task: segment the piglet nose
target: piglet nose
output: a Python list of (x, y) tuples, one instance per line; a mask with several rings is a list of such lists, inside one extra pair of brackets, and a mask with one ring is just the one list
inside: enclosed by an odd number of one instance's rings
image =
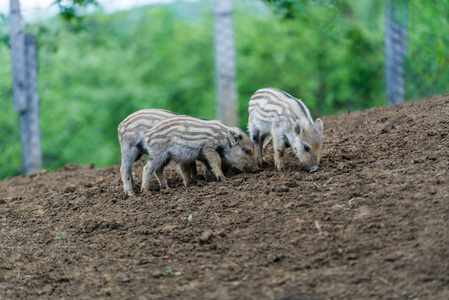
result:
[(259, 170), (260, 169), (256, 166), (257, 167), (248, 166), (250, 165), (245, 165), (244, 170), (244, 171), (252, 173), (258, 172)]
[(311, 171), (311, 173), (316, 171), (318, 168), (318, 166), (314, 166), (310, 168), (309, 171), (310, 173)]

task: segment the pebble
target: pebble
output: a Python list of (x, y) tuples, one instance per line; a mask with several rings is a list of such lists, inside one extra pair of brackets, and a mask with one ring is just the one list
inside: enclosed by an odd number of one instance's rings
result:
[(211, 233), (213, 232), (205, 232), (200, 238), (200, 242), (204, 243), (208, 241), (209, 241), (213, 234)]
[(164, 274), (164, 273), (158, 270), (156, 270), (152, 272), (151, 275), (155, 278), (159, 278), (163, 276)]

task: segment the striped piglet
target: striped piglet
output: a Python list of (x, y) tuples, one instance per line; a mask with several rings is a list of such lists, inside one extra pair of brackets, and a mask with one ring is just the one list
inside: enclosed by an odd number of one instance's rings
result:
[(145, 138), (144, 148), (150, 158), (144, 168), (142, 183), (142, 191), (146, 193), (149, 189), (149, 181), (154, 172), (159, 180), (162, 189), (168, 187), (166, 180), (163, 174), (165, 166), (171, 161), (177, 162), (183, 180), (186, 181), (189, 176), (186, 167), (196, 160), (198, 160), (205, 164), (208, 169), (210, 169), (219, 181), (226, 181), (221, 168), (223, 164), (234, 167), (242, 171), (251, 172), (258, 170), (257, 163), (254, 154), (253, 144), (247, 135), (239, 128), (228, 126), (218, 121), (212, 120), (207, 120), (186, 116), (177, 116), (164, 120), (159, 123), (146, 133)]
[(274, 153), (274, 157), (276, 168), (280, 171), (284, 169), (284, 154), (286, 145), (290, 145), (301, 163), (311, 172), (316, 171), (319, 165), (321, 148), (322, 147), (323, 123), (319, 117), (314, 123), (309, 111), (302, 101), (281, 90), (274, 88), (264, 88), (257, 91), (251, 98), (249, 102), (249, 115), (248, 128), (252, 140), (254, 144), (257, 161), (260, 167), (263, 163), (262, 158), (263, 144), (265, 139), (270, 135), (272, 136)]

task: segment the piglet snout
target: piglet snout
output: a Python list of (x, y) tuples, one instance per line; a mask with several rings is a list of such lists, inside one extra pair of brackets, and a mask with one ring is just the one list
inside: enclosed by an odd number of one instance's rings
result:
[(254, 173), (258, 172), (260, 170), (259, 167), (255, 166), (257, 167), (248, 166), (248, 165), (244, 167), (244, 170), (245, 172)]

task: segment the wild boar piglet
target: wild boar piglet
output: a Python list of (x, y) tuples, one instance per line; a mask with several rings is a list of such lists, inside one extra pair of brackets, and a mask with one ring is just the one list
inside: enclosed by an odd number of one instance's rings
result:
[(146, 134), (144, 147), (149, 156), (148, 161), (144, 168), (142, 183), (142, 191), (146, 193), (149, 189), (149, 182), (153, 173), (155, 173), (160, 182), (161, 188), (167, 188), (168, 186), (163, 173), (165, 166), (172, 160), (182, 167), (179, 168), (183, 180), (188, 177), (188, 173), (183, 166), (188, 166), (197, 159), (208, 167), (219, 181), (225, 181), (225, 177), (222, 171), (221, 167), (223, 163), (236, 168), (242, 171), (251, 172), (258, 170), (257, 162), (255, 158), (253, 145), (249, 137), (239, 128), (228, 126), (219, 121), (200, 119), (187, 116), (177, 116), (161, 122), (155, 126)]
[(319, 165), (322, 145), (323, 129), (323, 122), (318, 118), (314, 123), (308, 109), (302, 101), (281, 90), (274, 88), (264, 88), (257, 91), (251, 98), (249, 102), (249, 113), (248, 128), (254, 147), (259, 167), (263, 164), (262, 156), (264, 140), (271, 135), (273, 144), (275, 166), (280, 171), (284, 169), (284, 154), (286, 146), (290, 145), (300, 162), (311, 172), (316, 171)]

